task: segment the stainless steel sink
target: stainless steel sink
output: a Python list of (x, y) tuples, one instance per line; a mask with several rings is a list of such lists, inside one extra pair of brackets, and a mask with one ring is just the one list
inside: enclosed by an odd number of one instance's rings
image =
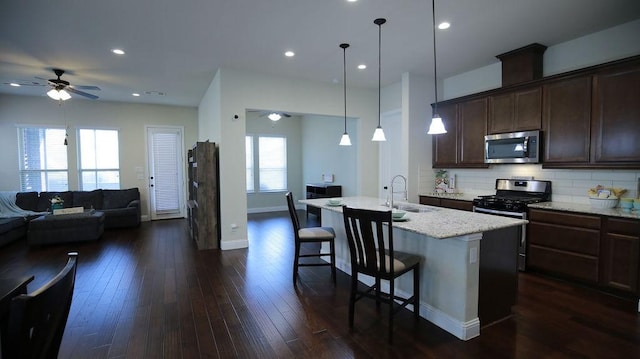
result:
[(436, 211), (440, 210), (439, 209), (434, 207), (418, 206), (409, 205), (405, 204), (396, 204), (398, 205), (394, 205), (394, 208), (408, 212), (417, 213), (426, 213)]

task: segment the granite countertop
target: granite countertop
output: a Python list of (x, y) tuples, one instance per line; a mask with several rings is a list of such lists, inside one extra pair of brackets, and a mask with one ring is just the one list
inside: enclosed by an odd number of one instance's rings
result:
[[(403, 222), (395, 221), (392, 226), (439, 239), (454, 237), (483, 232), (525, 224), (528, 221), (518, 219), (451, 209), (404, 202), (397, 202), (394, 204), (406, 205), (426, 211), (421, 213), (408, 212), (404, 215), (409, 219)], [(341, 203), (350, 207), (384, 211), (390, 209), (383, 205), (384, 200), (373, 197), (343, 197)], [(327, 199), (305, 199), (298, 202), (341, 213), (342, 209), (341, 205), (337, 206), (330, 206)]]
[(640, 219), (640, 211), (625, 211), (618, 207), (606, 209), (592, 207), (588, 204), (584, 204), (563, 202), (543, 202), (539, 203), (527, 205), (531, 208), (562, 211), (606, 216), (636, 219)]

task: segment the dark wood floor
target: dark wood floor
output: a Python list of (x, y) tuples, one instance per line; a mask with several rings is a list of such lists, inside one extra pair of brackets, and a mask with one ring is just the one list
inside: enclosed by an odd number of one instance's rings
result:
[(289, 219), (284, 213), (249, 216), (250, 249), (197, 251), (187, 236), (186, 220), (172, 220), (144, 223), (139, 229), (107, 231), (99, 242), (29, 249), (24, 243), (19, 242), (0, 248), (0, 276), (35, 275), (36, 279), (28, 288), (33, 290), (48, 280), (65, 264), (67, 251), (76, 250), (80, 253), (75, 292), (69, 319), (60, 352), (62, 358), (313, 358), (640, 358), (640, 317), (636, 312), (635, 303), (525, 273), (520, 275), (519, 300), (512, 318), (482, 329), (480, 337), (467, 341), (461, 341), (423, 319), (416, 323), (409, 312), (400, 313), (396, 323), (394, 345), (387, 346), (385, 312), (378, 316), (371, 301), (360, 301), (356, 307), (355, 331), (349, 332), (347, 325), (348, 275), (339, 272), (337, 288), (332, 287), (328, 267), (301, 267), (300, 284), (295, 288), (291, 285), (292, 235)]

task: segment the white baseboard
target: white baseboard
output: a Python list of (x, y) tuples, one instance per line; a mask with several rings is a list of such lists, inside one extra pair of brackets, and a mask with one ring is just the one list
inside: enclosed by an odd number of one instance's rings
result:
[(223, 250), (228, 250), (239, 249), (248, 248), (249, 244), (249, 243), (248, 239), (240, 239), (238, 240), (222, 240), (220, 243), (220, 249)]
[[(263, 213), (273, 212), (288, 211), (288, 207), (286, 205), (284, 206), (262, 207), (258, 208), (248, 208), (247, 211), (248, 214)], [(296, 204), (296, 209), (301, 210), (306, 210), (306, 205), (302, 204), (298, 204), (297, 206)]]

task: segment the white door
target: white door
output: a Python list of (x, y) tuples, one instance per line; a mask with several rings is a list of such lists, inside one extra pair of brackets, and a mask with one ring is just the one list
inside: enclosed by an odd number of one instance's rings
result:
[[(400, 111), (393, 111), (381, 114), (381, 124), (385, 133), (386, 142), (379, 142), (379, 179), (380, 187), (379, 192), (380, 198), (385, 198), (389, 195), (390, 187), (385, 192), (384, 187), (389, 187), (393, 176), (400, 174), (406, 177), (408, 173), (405, 156), (405, 150), (408, 146), (403, 139), (403, 125)], [(396, 196), (396, 200), (399, 199), (400, 196)]]
[(147, 139), (149, 163), (149, 191), (150, 213), (151, 220), (185, 217), (184, 210), (184, 160), (183, 132), (181, 127), (147, 127)]

